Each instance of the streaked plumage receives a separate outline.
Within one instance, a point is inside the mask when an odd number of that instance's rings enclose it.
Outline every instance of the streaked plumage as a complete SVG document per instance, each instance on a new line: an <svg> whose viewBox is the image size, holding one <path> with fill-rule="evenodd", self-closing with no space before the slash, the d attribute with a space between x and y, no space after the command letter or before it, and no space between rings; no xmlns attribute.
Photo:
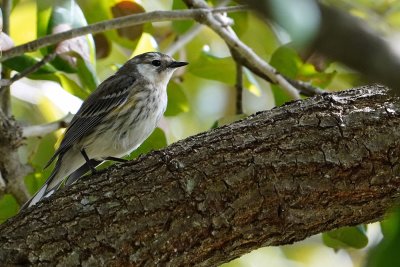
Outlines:
<svg viewBox="0 0 400 267"><path fill-rule="evenodd" d="M68 177L64 184L69 185L90 169L96 166L109 157L119 158L128 154L137 148L152 132L165 111L167 103L166 87L174 71L178 67L186 65L186 62L177 62L167 55L155 52L150 52L134 57L126 63L113 75L101 83L95 91L86 99L66 130L64 137L59 147L46 166L47 167L57 158L54 170L44 185L32 199L26 203L24 207L34 205L44 197L47 197L57 190L64 180ZM86 154L88 159L84 160Z"/></svg>

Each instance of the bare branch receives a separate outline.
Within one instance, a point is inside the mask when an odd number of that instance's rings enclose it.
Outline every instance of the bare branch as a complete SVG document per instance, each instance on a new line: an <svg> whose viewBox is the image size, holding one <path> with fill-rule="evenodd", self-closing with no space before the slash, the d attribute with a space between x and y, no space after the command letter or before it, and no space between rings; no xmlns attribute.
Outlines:
<svg viewBox="0 0 400 267"><path fill-rule="evenodd" d="M265 74L273 83L278 84L292 99L300 99L300 95L297 89L294 87L281 75L271 66L267 63L255 53L236 36L232 29L224 24L224 18L220 14L204 13L204 16L195 17L197 21L208 26L222 38L233 52L234 60L241 58L240 62L245 66L250 65L257 69L260 72ZM184 0L187 6L201 9L205 9L209 8L205 2L201 0ZM235 57L234 55L240 55L240 57Z"/></svg>
<svg viewBox="0 0 400 267"><path fill-rule="evenodd" d="M12 115L11 114L11 97L9 85L4 87L2 85L0 88L5 90L0 91L0 109L8 116ZM3 11L2 18L2 27L1 31L8 35L9 33L10 20L10 16L12 5L12 1L10 0L6 0L2 1L2 13ZM0 79L8 79L10 76L10 70L6 68L2 67L4 68L0 68L1 72L0 77Z"/></svg>
<svg viewBox="0 0 400 267"><path fill-rule="evenodd" d="M16 81L33 73L40 69L41 67L54 59L56 55L56 53L50 53L52 54L47 54L43 59L35 64L19 73L15 74L14 76L9 79L4 79L0 80L0 93L3 88L3 86L9 86Z"/></svg>
<svg viewBox="0 0 400 267"><path fill-rule="evenodd" d="M2 78L0 81L0 110L1 110L8 116L12 115L11 114L11 96L9 84L10 70L6 68L3 68L0 75Z"/></svg>
<svg viewBox="0 0 400 267"><path fill-rule="evenodd" d="M301 93L302 94L306 96L312 96L324 93L325 92L321 89L310 84L310 83L298 80L295 80L284 76L286 80L298 89Z"/></svg>
<svg viewBox="0 0 400 267"><path fill-rule="evenodd" d="M57 121L52 122L50 123L38 125L28 126L22 128L22 135L24 138L35 137L41 137L48 134L53 132L61 128L65 128L69 124L72 119L74 115L70 113L68 113L65 117Z"/></svg>
<svg viewBox="0 0 400 267"><path fill-rule="evenodd" d="M21 163L17 149L22 143L22 137L21 130L17 122L13 118L8 116L0 110L0 171L6 184L6 188L5 192L13 195L19 204L23 204L29 199L29 195L24 184L24 177L31 171L30 167Z"/></svg>
<svg viewBox="0 0 400 267"><path fill-rule="evenodd" d="M183 47L195 37L201 31L203 26L200 24L196 24L185 33L184 34L179 36L178 39L167 48L164 51L165 54L172 55L174 54ZM231 0L226 0L218 4L216 8L218 8L226 6L230 1Z"/></svg>
<svg viewBox="0 0 400 267"><path fill-rule="evenodd" d="M180 35L176 42L173 43L166 49L164 51L165 54L172 55L174 54L187 44L189 42L196 36L197 36L200 31L201 31L203 26L199 24L194 26L182 35Z"/></svg>
<svg viewBox="0 0 400 267"><path fill-rule="evenodd" d="M243 91L243 69L242 65L238 62L236 62L236 81L235 85L236 93L236 114L243 114L243 105L242 101Z"/></svg>
<svg viewBox="0 0 400 267"><path fill-rule="evenodd" d="M2 20L3 20L2 29L0 29L0 31L5 32L3 33L9 34L10 26L10 15L12 7L12 1L10 0L3 0L2 3L2 13L3 11Z"/></svg>
<svg viewBox="0 0 400 267"><path fill-rule="evenodd" d="M40 48L58 43L64 40L88 34L92 34L109 30L151 22L169 21L176 20L184 20L195 19L203 16L208 13L237 12L247 10L247 6L234 6L232 7L226 7L211 9L183 10L169 11L157 11L139 14L137 14L121 17L89 25L84 27L71 29L71 30L43 37L34 41L18 46L3 52L0 62L18 55L28 52L35 51Z"/></svg>
<svg viewBox="0 0 400 267"><path fill-rule="evenodd" d="M12 195L16 200L19 205L21 205L25 203L30 197L30 195L24 183L24 176L19 176L18 179L13 180L11 181L7 181L6 192L7 193ZM24 168L20 170L25 173L25 176L31 172L32 172L32 168L31 168L27 165L23 165L21 164L18 168L22 167ZM16 160L19 160L18 156L17 157L12 159ZM19 162L18 165L20 164Z"/></svg>

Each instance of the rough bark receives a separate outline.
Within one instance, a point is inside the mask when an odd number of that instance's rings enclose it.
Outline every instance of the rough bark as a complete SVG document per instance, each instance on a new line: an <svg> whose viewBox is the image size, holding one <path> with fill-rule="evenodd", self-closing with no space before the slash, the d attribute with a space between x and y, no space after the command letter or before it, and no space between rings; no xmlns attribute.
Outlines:
<svg viewBox="0 0 400 267"><path fill-rule="evenodd" d="M8 116L0 109L0 197L2 197L4 193L11 193L21 205L29 199L29 195L24 184L24 177L30 172L30 168L28 166L21 163L18 154L17 149L23 142L21 130L17 122L13 118Z"/></svg>
<svg viewBox="0 0 400 267"><path fill-rule="evenodd" d="M10 264L76 266L165 266L215 266L262 246L289 244L315 234L342 226L359 224L379 220L399 198L400 188L399 169L400 99L390 95L384 87L374 86L332 94L326 94L256 114L244 120L197 135L171 145L163 150L153 152L131 162L110 168L98 174L86 178L0 225L0 262Z"/></svg>

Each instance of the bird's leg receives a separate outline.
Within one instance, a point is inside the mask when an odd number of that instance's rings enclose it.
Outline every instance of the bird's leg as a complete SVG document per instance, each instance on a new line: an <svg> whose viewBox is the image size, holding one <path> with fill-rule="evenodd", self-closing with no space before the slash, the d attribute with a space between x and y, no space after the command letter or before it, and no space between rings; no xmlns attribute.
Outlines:
<svg viewBox="0 0 400 267"><path fill-rule="evenodd" d="M130 161L122 158L119 158L110 156L103 159L117 162L125 162Z"/></svg>
<svg viewBox="0 0 400 267"><path fill-rule="evenodd" d="M84 149L80 149L82 150L80 151L86 162L86 163L89 167L93 175L94 174L97 172L97 171L90 160Z"/></svg>

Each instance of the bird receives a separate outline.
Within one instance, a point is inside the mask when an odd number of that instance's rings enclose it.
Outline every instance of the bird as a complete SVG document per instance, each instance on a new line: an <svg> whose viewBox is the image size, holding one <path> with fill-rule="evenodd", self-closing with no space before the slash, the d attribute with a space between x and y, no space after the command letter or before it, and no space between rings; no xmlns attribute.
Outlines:
<svg viewBox="0 0 400 267"><path fill-rule="evenodd" d="M74 116L66 129L60 145L44 168L46 168L55 160L55 166L47 180L34 196L22 206L21 210L33 206L41 200L48 197L61 187L61 185L67 186L73 183L90 170L95 172L98 165L107 160L120 162L125 161L122 157L126 156L139 147L142 142L153 132L167 107L167 86L175 70L189 63L181 61L176 61L168 55L158 52L149 52L135 56L129 60L112 75L101 83L88 97Z"/></svg>

